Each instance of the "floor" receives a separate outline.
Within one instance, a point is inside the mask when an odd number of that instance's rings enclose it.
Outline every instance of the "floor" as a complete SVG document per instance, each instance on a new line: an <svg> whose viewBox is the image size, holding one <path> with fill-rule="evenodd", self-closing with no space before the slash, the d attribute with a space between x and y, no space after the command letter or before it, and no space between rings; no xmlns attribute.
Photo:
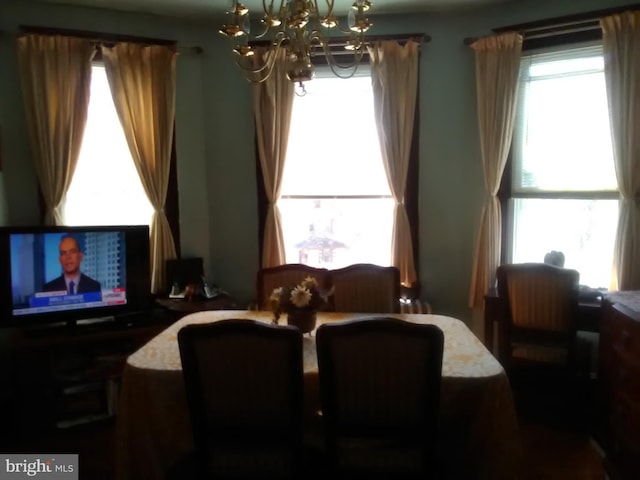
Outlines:
<svg viewBox="0 0 640 480"><path fill-rule="evenodd" d="M520 423L523 446L526 453L523 480L600 480L604 479L601 459L596 446L585 428L576 428L556 421L552 418L540 418L525 412L520 417ZM80 463L80 479L95 480L113 480L113 438L114 426L113 422L106 422L58 432L55 436L45 436L23 443L30 446L22 448L17 445L12 445L11 451L38 453L52 452L61 453L79 453Z"/></svg>
<svg viewBox="0 0 640 480"><path fill-rule="evenodd" d="M523 446L527 453L524 468L524 479L531 480L561 479L566 480L602 480L604 476L601 457L595 444L587 435L556 428L546 425L528 423L521 421L521 427Z"/></svg>
<svg viewBox="0 0 640 480"><path fill-rule="evenodd" d="M523 382L511 381L516 407L518 412L523 448L525 455L522 480L600 480L604 478L601 455L592 435L595 428L597 386L594 382L580 384L580 389L568 389L560 382L550 388L542 388L528 376ZM114 475L114 420L109 420L57 431L49 435L36 435L21 439L7 437L0 434L0 453L78 453L80 461L80 479L95 480L112 480ZM557 394L563 389L571 392L570 400ZM11 422L12 418L7 416L6 420Z"/></svg>
<svg viewBox="0 0 640 480"><path fill-rule="evenodd" d="M523 446L526 455L524 469L524 479L600 480L604 478L601 452L596 440L598 427L597 414L597 400L598 390L597 381L590 379L567 380L564 376L555 377L539 376L535 374L519 380L511 378L511 383L520 423Z"/></svg>

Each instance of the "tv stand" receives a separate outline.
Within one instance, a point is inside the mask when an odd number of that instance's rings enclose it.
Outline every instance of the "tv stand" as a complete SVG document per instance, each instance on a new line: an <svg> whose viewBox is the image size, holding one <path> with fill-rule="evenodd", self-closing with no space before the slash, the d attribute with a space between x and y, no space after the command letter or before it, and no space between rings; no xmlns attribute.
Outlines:
<svg viewBox="0 0 640 480"><path fill-rule="evenodd" d="M0 357L6 357L7 362L0 366L1 387L9 394L0 398L0 423L10 426L0 433L0 447L13 438L45 431L71 427L84 423L111 418L115 415L120 379L127 357L171 324L174 317L161 310L157 310L118 317L110 317L58 323L44 327L0 330Z"/></svg>

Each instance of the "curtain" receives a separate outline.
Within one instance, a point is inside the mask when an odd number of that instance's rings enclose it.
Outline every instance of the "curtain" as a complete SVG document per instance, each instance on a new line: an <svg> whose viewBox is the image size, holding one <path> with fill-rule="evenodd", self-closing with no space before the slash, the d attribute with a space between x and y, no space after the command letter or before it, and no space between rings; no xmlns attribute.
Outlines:
<svg viewBox="0 0 640 480"><path fill-rule="evenodd" d="M470 46L475 50L477 107L481 150L485 189L485 198L480 223L473 266L469 303L470 308L479 308L483 307L485 293L495 284L495 274L500 261L501 239L501 209L497 194L510 148L516 112L519 71L522 46L522 36L517 33L509 33L483 38L476 41Z"/></svg>
<svg viewBox="0 0 640 480"><path fill-rule="evenodd" d="M410 226L405 201L408 168L411 149L418 84L419 64L419 43L410 40L403 46L394 41L385 41L376 43L369 47L374 103L374 110L384 166L390 188L395 202L392 238L392 264L400 270L401 283L406 286L410 286L417 280Z"/></svg>
<svg viewBox="0 0 640 480"><path fill-rule="evenodd" d="M91 76L91 60L96 50L88 40L68 37L28 34L18 38L17 42L19 63L26 116L37 176L45 205L44 223L48 225L64 224L60 208L74 173L82 142L88 111Z"/></svg>
<svg viewBox="0 0 640 480"><path fill-rule="evenodd" d="M275 61L271 75L264 82L254 84L253 101L259 159L268 203L263 240L262 267L270 267L285 264L285 252L281 217L277 203L281 195L282 177L284 170L293 102L294 85L285 75L286 63L286 49L279 49L278 58L269 58L277 53L272 50L258 50L259 61L264 62Z"/></svg>
<svg viewBox="0 0 640 480"><path fill-rule="evenodd" d="M621 195L618 224L614 252L614 274L611 289L630 290L640 289L640 11L624 13L604 18L600 21L603 32L603 49L605 61L605 73L616 174L619 190Z"/></svg>
<svg viewBox="0 0 640 480"><path fill-rule="evenodd" d="M167 289L165 268L166 260L176 258L174 239L164 209L168 186L175 114L175 81L176 53L170 46L147 46L122 42L112 47L102 47L104 63L112 95L134 162L147 196L154 207L150 231L151 292L155 293Z"/></svg>

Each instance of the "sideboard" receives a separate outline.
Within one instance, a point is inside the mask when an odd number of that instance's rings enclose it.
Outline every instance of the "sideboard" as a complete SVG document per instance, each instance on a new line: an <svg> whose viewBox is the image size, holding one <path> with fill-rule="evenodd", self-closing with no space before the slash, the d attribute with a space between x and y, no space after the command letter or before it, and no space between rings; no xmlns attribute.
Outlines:
<svg viewBox="0 0 640 480"><path fill-rule="evenodd" d="M603 300L600 330L599 371L598 375L600 386L600 441L606 454L604 462L605 470L611 480L640 479L640 408L640 291L622 291L608 294Z"/></svg>

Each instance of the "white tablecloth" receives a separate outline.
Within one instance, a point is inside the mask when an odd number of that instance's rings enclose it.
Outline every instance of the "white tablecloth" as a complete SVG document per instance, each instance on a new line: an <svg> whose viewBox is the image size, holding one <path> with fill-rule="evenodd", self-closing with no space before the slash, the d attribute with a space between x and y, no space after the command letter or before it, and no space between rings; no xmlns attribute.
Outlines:
<svg viewBox="0 0 640 480"><path fill-rule="evenodd" d="M467 478L502 479L518 477L522 454L517 419L510 387L505 371L500 364L463 322L451 317L427 314L386 315L414 322L434 324L443 330L445 339L443 364L440 413L441 439L440 445L444 458L449 459L449 470ZM116 471L118 479L161 479L169 467L193 448L176 332L186 324L210 322L226 318L248 318L271 322L270 312L242 311L208 311L187 315L161 333L129 357L123 375L116 424ZM320 406L317 361L315 351L315 337L304 335L305 401L308 412L316 411ZM318 313L318 324L372 315L366 314Z"/></svg>

